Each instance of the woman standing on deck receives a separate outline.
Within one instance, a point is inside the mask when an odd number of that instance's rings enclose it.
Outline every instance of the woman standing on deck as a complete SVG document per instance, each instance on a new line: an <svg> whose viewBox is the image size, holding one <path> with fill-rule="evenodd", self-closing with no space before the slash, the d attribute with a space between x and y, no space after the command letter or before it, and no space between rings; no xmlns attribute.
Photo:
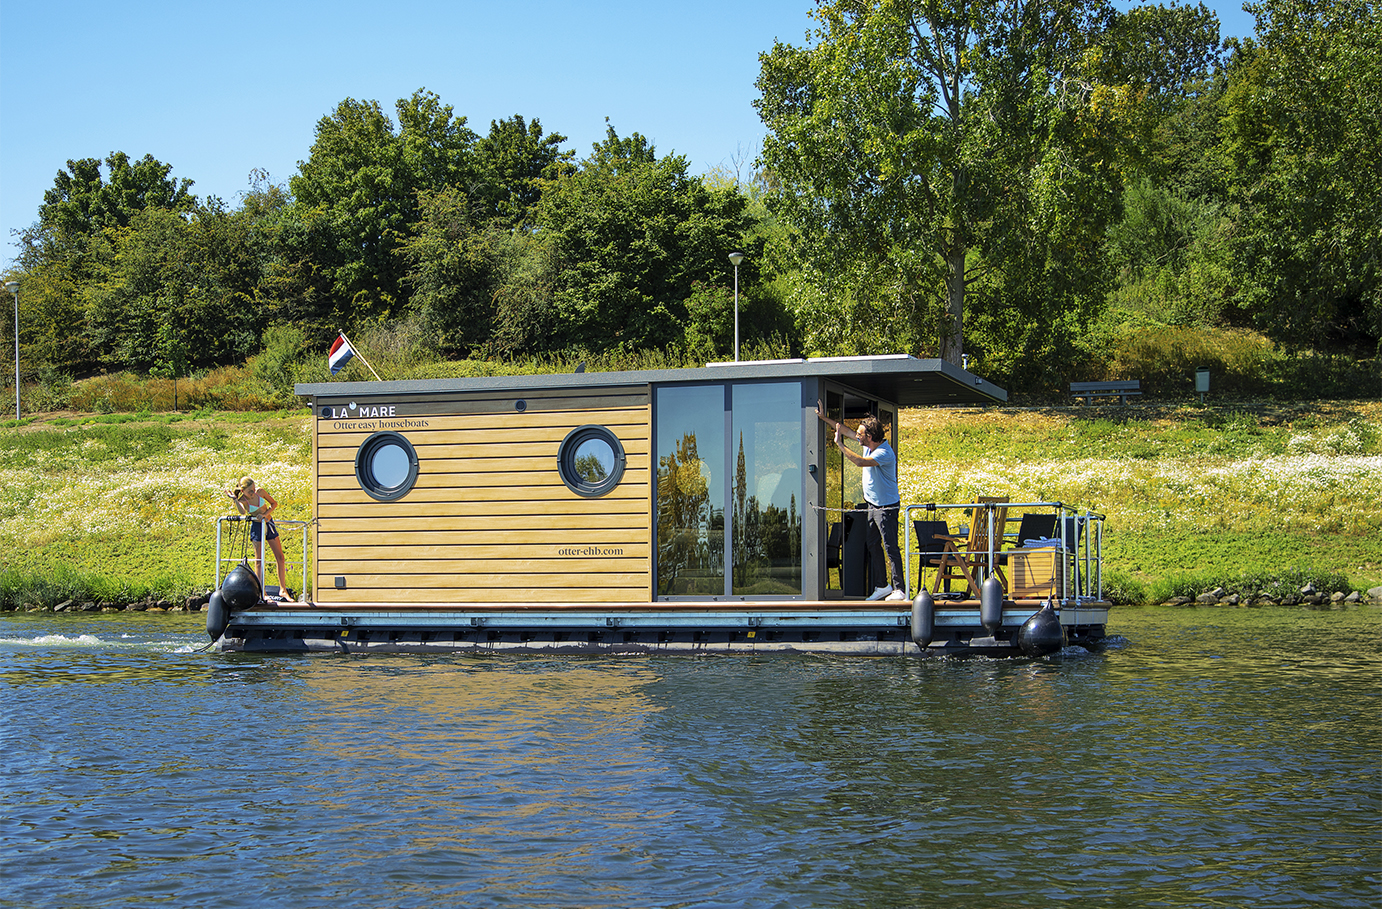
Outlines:
<svg viewBox="0 0 1382 909"><path fill-rule="evenodd" d="M258 575L262 582L264 578L263 549L263 537L267 537L274 554L282 594L290 600L295 598L286 583L286 562L278 532L272 518L272 514L279 504L267 489L257 486L254 480L248 476L242 478L227 494L232 498L239 513L251 518L250 537L255 544Z"/></svg>

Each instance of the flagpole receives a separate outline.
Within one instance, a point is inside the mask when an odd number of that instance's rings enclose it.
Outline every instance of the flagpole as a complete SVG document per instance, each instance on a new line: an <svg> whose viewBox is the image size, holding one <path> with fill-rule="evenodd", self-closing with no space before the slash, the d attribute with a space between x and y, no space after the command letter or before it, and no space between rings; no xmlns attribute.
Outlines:
<svg viewBox="0 0 1382 909"><path fill-rule="evenodd" d="M376 380L383 381L378 374L363 356L358 348L349 341L348 337L345 336L343 331L339 331L340 336L345 339L354 355L359 357L371 372L375 376Z"/></svg>

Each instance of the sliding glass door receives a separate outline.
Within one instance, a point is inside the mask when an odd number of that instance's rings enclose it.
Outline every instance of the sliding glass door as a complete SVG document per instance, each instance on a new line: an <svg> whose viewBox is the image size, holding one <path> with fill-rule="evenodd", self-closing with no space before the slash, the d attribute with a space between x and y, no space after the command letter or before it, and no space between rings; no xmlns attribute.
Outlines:
<svg viewBox="0 0 1382 909"><path fill-rule="evenodd" d="M744 596L798 596L802 595L803 419L802 391L800 382L659 387L655 393L657 596Z"/></svg>

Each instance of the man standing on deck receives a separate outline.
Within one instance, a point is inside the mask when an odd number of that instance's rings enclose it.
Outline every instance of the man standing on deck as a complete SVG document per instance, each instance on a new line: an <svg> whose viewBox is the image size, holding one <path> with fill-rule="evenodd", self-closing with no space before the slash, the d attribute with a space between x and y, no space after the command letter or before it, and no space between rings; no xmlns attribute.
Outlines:
<svg viewBox="0 0 1382 909"><path fill-rule="evenodd" d="M856 431L846 430L842 423L829 419L818 400L816 415L834 429L834 443L848 460L862 468L862 479L868 519L868 548L875 578L882 581L882 569L885 556L892 583L877 587L867 599L906 600L906 591L901 587L904 578L900 551L897 540L900 505L900 494L897 479L897 456L885 438L882 423L876 416L869 416L861 421ZM842 444L844 434L858 441L865 453L858 456Z"/></svg>

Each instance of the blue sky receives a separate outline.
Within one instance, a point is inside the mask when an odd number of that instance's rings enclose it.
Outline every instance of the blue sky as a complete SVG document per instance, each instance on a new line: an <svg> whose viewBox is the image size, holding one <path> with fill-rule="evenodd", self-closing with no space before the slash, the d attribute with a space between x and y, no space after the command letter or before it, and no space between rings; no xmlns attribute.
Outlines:
<svg viewBox="0 0 1382 909"><path fill-rule="evenodd" d="M376 100L392 115L394 101L427 87L484 135L491 121L519 114L569 138L565 146L583 157L604 134L606 116L622 136L640 131L663 153L686 154L694 172L752 162L764 130L752 107L759 55L778 39L800 44L809 26L810 0L703 0L699 3L519 0L416 0L312 2L249 0L233 3L65 0L0 0L0 268L11 265L16 253L12 232L34 223L43 194L68 159L105 156L118 149L137 159L147 153L173 166L172 177L192 179L195 195L216 195L236 206L254 168L266 169L274 182L286 183L309 153L315 124L345 98ZM1250 36L1254 19L1241 10L1241 0L1214 2L1225 36Z"/></svg>

